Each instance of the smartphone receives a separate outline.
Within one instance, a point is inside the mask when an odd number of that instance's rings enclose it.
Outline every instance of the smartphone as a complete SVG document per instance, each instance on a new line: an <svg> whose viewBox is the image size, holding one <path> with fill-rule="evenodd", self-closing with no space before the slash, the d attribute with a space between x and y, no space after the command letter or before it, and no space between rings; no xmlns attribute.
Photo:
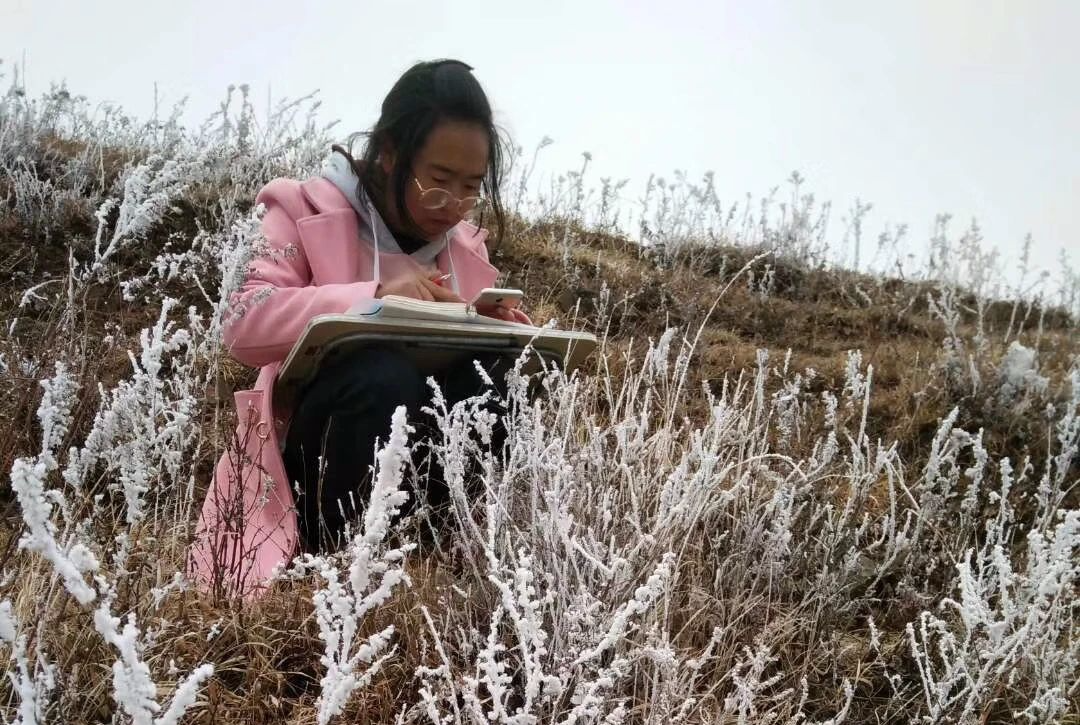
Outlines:
<svg viewBox="0 0 1080 725"><path fill-rule="evenodd" d="M524 296L522 291L518 289L492 288L483 289L471 300L470 305L477 307L487 307L500 306L509 309L517 308L520 304Z"/></svg>

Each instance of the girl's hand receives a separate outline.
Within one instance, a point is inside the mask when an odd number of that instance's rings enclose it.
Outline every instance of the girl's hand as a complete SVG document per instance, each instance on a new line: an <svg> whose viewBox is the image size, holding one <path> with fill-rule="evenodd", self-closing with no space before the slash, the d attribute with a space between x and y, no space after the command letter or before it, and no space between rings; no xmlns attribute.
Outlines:
<svg viewBox="0 0 1080 725"><path fill-rule="evenodd" d="M486 316L507 321L516 321L509 309L499 305L490 305L486 306L476 306L477 313Z"/></svg>
<svg viewBox="0 0 1080 725"><path fill-rule="evenodd" d="M423 274L403 277L384 284L380 284L375 294L375 298L381 298L387 295L397 295L425 301L446 302L463 302L465 301L451 290L443 287Z"/></svg>
<svg viewBox="0 0 1080 725"><path fill-rule="evenodd" d="M506 321L527 324L532 324L530 318L518 309L509 308L499 305L493 305L491 306L478 306L476 309L479 314Z"/></svg>

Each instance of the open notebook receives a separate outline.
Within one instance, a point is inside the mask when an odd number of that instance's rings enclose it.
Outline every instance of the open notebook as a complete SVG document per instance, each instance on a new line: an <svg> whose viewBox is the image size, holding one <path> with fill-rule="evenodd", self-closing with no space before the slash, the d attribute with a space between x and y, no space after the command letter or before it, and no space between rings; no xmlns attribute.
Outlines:
<svg viewBox="0 0 1080 725"><path fill-rule="evenodd" d="M342 314L317 315L310 320L284 362L274 388L275 403L287 406L328 360L363 345L392 345L406 351L424 374L430 374L474 352L494 352L516 356L529 349L525 372L537 371L544 362L557 365L570 374L596 349L596 336L585 332L547 328L500 320L480 315L466 303L425 302L403 297L387 296L378 300L367 300Z"/></svg>
<svg viewBox="0 0 1080 725"><path fill-rule="evenodd" d="M348 314L367 316L376 316L382 319L405 319L502 325L509 324L519 325L522 323L509 323L505 321L479 314L469 302L445 302L425 301L397 295L388 295L382 298L364 300L351 307Z"/></svg>

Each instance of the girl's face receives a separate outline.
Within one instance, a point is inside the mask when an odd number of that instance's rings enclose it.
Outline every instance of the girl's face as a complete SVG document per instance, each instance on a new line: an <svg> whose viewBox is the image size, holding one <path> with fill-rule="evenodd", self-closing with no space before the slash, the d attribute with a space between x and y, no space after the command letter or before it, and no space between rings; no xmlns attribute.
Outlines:
<svg viewBox="0 0 1080 725"><path fill-rule="evenodd" d="M440 236L461 221L465 215L454 200L439 209L425 209L420 202L421 191L416 182L425 189L443 188L457 199L480 195L481 183L487 172L489 153L489 139L486 130L477 123L458 121L442 121L430 132L425 143L413 159L412 173L416 180L410 178L406 185L405 207L426 239ZM394 226L401 230L405 225L397 218L395 199L391 195L386 207ZM395 162L395 155L390 152L381 155L383 169L389 177Z"/></svg>

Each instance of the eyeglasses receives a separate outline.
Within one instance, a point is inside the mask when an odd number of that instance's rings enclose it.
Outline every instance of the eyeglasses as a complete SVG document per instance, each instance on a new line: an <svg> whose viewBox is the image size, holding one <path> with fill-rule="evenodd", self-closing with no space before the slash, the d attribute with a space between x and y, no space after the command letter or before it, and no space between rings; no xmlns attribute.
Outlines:
<svg viewBox="0 0 1080 725"><path fill-rule="evenodd" d="M422 207L429 210L435 210L443 208L454 202L459 213L465 215L477 213L483 209L486 202L485 198L478 196L469 196L462 198L458 198L445 189L436 187L424 189L417 177L413 178L420 192L419 200Z"/></svg>

